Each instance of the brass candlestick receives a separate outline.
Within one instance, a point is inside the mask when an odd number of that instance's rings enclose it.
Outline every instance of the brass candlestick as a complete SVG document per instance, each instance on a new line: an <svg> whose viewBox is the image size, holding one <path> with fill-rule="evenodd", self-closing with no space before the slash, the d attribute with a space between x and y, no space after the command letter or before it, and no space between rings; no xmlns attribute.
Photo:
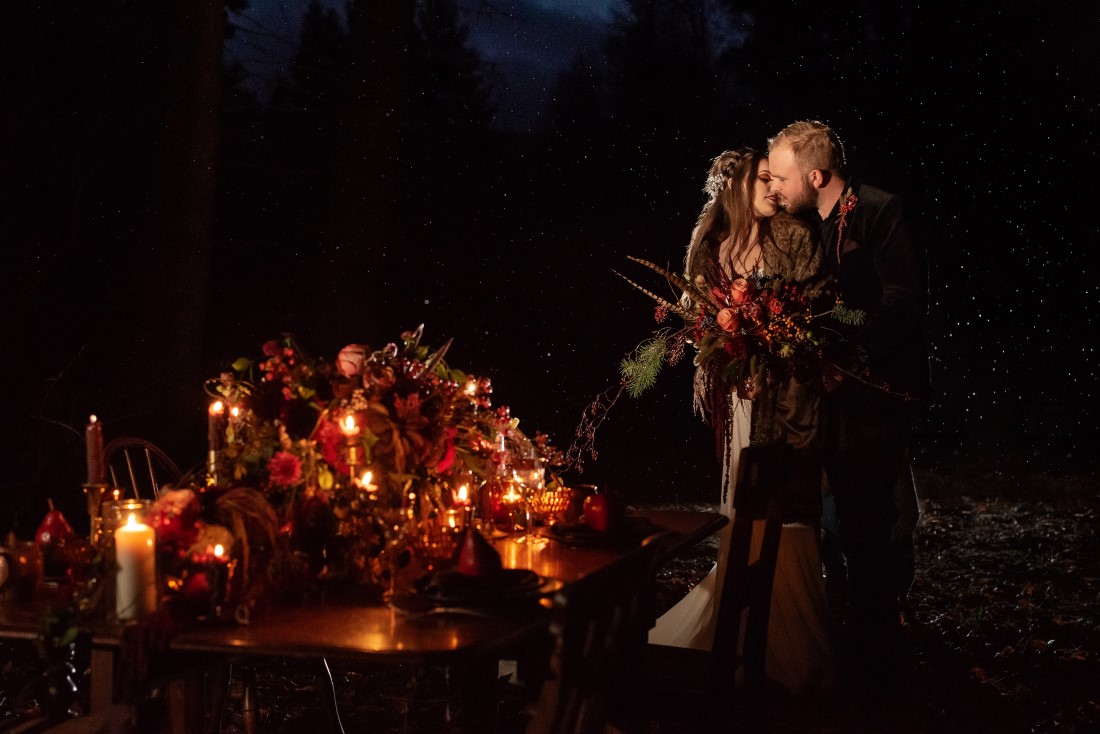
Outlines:
<svg viewBox="0 0 1100 734"><path fill-rule="evenodd" d="M346 446L346 459L349 471L349 477L354 483L357 473L357 468L360 464L359 447L358 442L349 442Z"/></svg>
<svg viewBox="0 0 1100 734"><path fill-rule="evenodd" d="M95 544L97 541L98 525L101 520L101 507L105 493L110 486L105 483L84 483L82 486L86 496L87 510L90 520L89 541Z"/></svg>

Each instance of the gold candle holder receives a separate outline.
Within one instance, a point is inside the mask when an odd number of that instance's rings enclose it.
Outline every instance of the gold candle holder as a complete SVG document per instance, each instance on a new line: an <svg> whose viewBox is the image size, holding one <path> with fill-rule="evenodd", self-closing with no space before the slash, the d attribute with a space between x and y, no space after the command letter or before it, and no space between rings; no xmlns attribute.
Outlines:
<svg viewBox="0 0 1100 734"><path fill-rule="evenodd" d="M553 525L564 520L565 513L569 509L572 502L574 493L571 489L564 487L554 489L547 489L533 499L532 505L534 513L547 525Z"/></svg>
<svg viewBox="0 0 1100 734"><path fill-rule="evenodd" d="M87 510L90 522L89 541L94 545L97 540L98 527L101 516L101 509L105 494L110 485L103 483L84 483L82 486L86 496Z"/></svg>

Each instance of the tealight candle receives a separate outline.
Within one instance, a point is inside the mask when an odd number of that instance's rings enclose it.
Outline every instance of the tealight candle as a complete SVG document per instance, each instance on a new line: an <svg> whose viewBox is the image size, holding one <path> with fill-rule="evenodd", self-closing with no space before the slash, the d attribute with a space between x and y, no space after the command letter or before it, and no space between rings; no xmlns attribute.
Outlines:
<svg viewBox="0 0 1100 734"><path fill-rule="evenodd" d="M118 568L116 578L116 611L119 620L131 620L155 611L157 599L156 586L155 531L149 526L138 522L134 514L130 514L125 525L120 526L115 532L115 555Z"/></svg>

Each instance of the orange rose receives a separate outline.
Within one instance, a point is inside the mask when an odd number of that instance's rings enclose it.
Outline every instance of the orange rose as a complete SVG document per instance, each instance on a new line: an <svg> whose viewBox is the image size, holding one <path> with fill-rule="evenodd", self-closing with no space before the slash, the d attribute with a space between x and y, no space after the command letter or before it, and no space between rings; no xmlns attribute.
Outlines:
<svg viewBox="0 0 1100 734"><path fill-rule="evenodd" d="M719 311L716 317L717 322L720 328L729 333L735 333L741 328L741 318L737 311L731 308L727 308Z"/></svg>
<svg viewBox="0 0 1100 734"><path fill-rule="evenodd" d="M731 284L729 293L730 301L734 305L742 303L748 300L750 296L749 291L749 282L744 278L738 278Z"/></svg>

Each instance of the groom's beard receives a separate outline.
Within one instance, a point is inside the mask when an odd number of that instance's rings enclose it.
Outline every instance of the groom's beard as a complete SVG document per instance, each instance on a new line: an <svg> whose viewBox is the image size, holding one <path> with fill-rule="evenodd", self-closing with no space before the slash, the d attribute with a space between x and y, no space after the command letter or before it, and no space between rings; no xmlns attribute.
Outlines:
<svg viewBox="0 0 1100 734"><path fill-rule="evenodd" d="M817 208L816 193L809 175L804 175L802 182L802 187L800 193L795 197L788 199L784 202L786 210L790 213L795 214L799 214Z"/></svg>

